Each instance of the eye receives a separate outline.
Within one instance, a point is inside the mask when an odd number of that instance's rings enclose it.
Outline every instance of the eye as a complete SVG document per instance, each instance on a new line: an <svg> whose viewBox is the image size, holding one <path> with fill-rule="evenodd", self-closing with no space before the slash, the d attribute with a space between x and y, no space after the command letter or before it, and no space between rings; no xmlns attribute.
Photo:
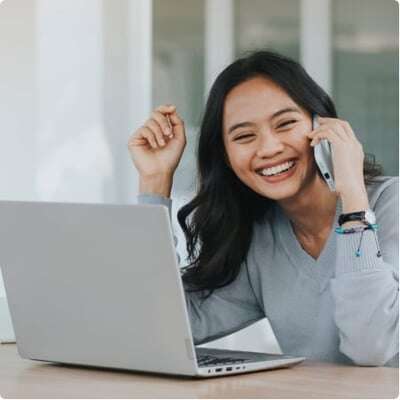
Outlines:
<svg viewBox="0 0 400 400"><path fill-rule="evenodd" d="M277 127L278 129L285 126L289 125L295 122L297 122L297 120L288 120L281 124Z"/></svg>
<svg viewBox="0 0 400 400"><path fill-rule="evenodd" d="M241 135L237 137L234 139L235 141L238 140L253 136L253 134L243 134L245 135Z"/></svg>

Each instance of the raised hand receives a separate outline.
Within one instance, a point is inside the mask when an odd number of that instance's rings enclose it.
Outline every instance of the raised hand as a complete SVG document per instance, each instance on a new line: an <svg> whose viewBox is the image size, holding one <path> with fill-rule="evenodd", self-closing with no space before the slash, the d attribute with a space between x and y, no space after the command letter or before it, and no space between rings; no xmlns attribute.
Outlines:
<svg viewBox="0 0 400 400"><path fill-rule="evenodd" d="M135 131L131 136L128 142L128 148L134 164L139 173L141 179L165 176L172 177L178 165L186 145L186 139L184 125L184 121L178 116L175 105L162 105L154 110L150 118L146 121L144 125Z"/></svg>

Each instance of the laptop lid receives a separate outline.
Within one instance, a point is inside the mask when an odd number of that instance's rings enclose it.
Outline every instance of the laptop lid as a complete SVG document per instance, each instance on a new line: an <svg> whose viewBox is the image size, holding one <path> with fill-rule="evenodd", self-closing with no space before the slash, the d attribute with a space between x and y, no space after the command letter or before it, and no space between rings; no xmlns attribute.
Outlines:
<svg viewBox="0 0 400 400"><path fill-rule="evenodd" d="M159 205L114 205L0 201L0 260L19 353L25 358L76 364L168 373L194 375L197 369L194 349L176 257L167 207Z"/></svg>

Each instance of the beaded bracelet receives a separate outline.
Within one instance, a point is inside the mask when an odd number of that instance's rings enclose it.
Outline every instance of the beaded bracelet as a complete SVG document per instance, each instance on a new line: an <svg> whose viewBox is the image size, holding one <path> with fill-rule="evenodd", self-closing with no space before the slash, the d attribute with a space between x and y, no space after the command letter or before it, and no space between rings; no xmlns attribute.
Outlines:
<svg viewBox="0 0 400 400"><path fill-rule="evenodd" d="M349 228L345 228L339 227L335 229L336 232L340 234L348 234L357 232L361 232L365 230L376 230L378 229L378 225L376 224L370 224L368 225L365 224L361 225Z"/></svg>
<svg viewBox="0 0 400 400"><path fill-rule="evenodd" d="M377 237L376 232L378 229L378 225L376 224L367 224L369 225L357 226L350 228L345 228L339 227L335 229L335 232L339 234L350 234L354 233L361 232L361 235L358 247L355 254L357 258L361 256L361 244L364 232L364 231L369 230L373 230L374 236L378 251L377 253L377 257L381 257L381 252L378 241Z"/></svg>

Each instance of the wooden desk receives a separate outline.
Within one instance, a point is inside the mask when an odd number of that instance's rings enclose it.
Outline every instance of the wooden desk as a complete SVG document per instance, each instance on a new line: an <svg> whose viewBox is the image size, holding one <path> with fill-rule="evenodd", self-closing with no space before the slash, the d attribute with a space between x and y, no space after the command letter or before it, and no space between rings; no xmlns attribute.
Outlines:
<svg viewBox="0 0 400 400"><path fill-rule="evenodd" d="M354 367L307 361L293 368L200 380L189 378L170 377L146 374L65 366L54 364L30 361L21 359L14 344L2 344L0 348L0 394L7 398L161 398L340 398L395 398L398 394L398 369L394 368Z"/></svg>

